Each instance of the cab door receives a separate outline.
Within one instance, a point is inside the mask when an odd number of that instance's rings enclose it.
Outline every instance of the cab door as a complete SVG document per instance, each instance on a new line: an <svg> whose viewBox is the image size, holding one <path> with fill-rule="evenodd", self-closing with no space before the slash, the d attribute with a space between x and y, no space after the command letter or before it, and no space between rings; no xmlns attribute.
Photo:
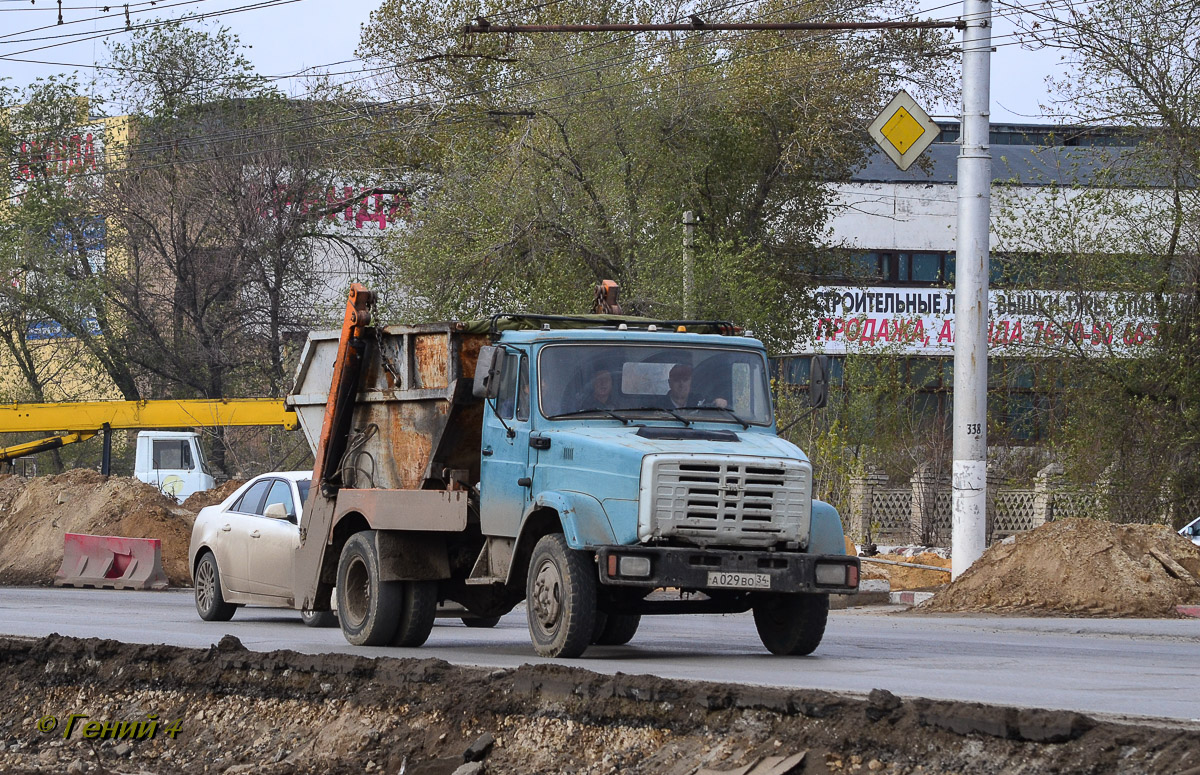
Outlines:
<svg viewBox="0 0 1200 775"><path fill-rule="evenodd" d="M521 519L530 503L532 489L533 459L529 443L530 425L528 357L526 353L510 350L505 354L499 396L485 407L482 434L481 459L481 527L484 535L516 537Z"/></svg>

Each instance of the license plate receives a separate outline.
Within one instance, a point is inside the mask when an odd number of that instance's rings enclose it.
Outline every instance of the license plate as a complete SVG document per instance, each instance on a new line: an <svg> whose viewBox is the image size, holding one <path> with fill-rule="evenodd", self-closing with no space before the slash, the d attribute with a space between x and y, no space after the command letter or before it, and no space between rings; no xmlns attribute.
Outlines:
<svg viewBox="0 0 1200 775"><path fill-rule="evenodd" d="M708 574L708 587L714 587L748 589L770 589L771 585L770 575L759 573L710 572Z"/></svg>

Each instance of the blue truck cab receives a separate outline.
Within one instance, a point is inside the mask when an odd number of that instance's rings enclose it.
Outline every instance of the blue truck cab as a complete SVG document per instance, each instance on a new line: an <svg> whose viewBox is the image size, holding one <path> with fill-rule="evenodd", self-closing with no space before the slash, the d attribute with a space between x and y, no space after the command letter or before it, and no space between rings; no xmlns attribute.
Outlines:
<svg viewBox="0 0 1200 775"><path fill-rule="evenodd" d="M626 325L612 328L507 331L480 353L474 391L487 402L482 421L479 505L481 532L509 558L507 582L524 572L531 633L538 652L556 656L574 655L590 644L627 642L644 614L753 611L761 638L773 654L806 654L815 649L823 634L830 594L857 591L859 560L846 556L840 518L833 506L812 500L813 465L798 447L777 435L765 347L755 338ZM590 631L573 633L571 618L578 615Z"/></svg>

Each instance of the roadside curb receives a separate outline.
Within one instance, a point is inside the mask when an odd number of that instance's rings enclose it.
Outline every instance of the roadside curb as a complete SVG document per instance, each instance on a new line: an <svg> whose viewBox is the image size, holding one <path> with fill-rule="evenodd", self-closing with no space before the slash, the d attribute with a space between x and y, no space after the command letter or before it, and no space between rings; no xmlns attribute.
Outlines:
<svg viewBox="0 0 1200 775"><path fill-rule="evenodd" d="M1174 610L1181 615L1196 618L1200 618L1200 605L1177 605Z"/></svg>
<svg viewBox="0 0 1200 775"><path fill-rule="evenodd" d="M861 582L857 594L843 595L838 594L830 595L830 610L842 610L847 608L877 605L885 605L889 603L890 584L885 580L868 579Z"/></svg>
<svg viewBox="0 0 1200 775"><path fill-rule="evenodd" d="M934 596L934 592L896 591L890 593L889 601L894 604L916 605L925 602Z"/></svg>

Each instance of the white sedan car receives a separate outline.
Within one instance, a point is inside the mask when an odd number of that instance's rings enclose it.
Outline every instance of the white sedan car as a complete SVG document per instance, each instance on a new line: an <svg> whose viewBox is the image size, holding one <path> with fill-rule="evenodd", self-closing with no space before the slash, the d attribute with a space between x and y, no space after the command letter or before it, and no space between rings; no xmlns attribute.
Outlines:
<svg viewBox="0 0 1200 775"><path fill-rule="evenodd" d="M201 509L193 526L189 550L197 610L201 618L208 621L228 621L242 604L292 608L293 602L292 580L295 552L299 545L299 522L311 479L311 471L292 471L265 474L252 479L219 504ZM301 616L309 626L333 626L338 623L333 612L305 612Z"/></svg>

